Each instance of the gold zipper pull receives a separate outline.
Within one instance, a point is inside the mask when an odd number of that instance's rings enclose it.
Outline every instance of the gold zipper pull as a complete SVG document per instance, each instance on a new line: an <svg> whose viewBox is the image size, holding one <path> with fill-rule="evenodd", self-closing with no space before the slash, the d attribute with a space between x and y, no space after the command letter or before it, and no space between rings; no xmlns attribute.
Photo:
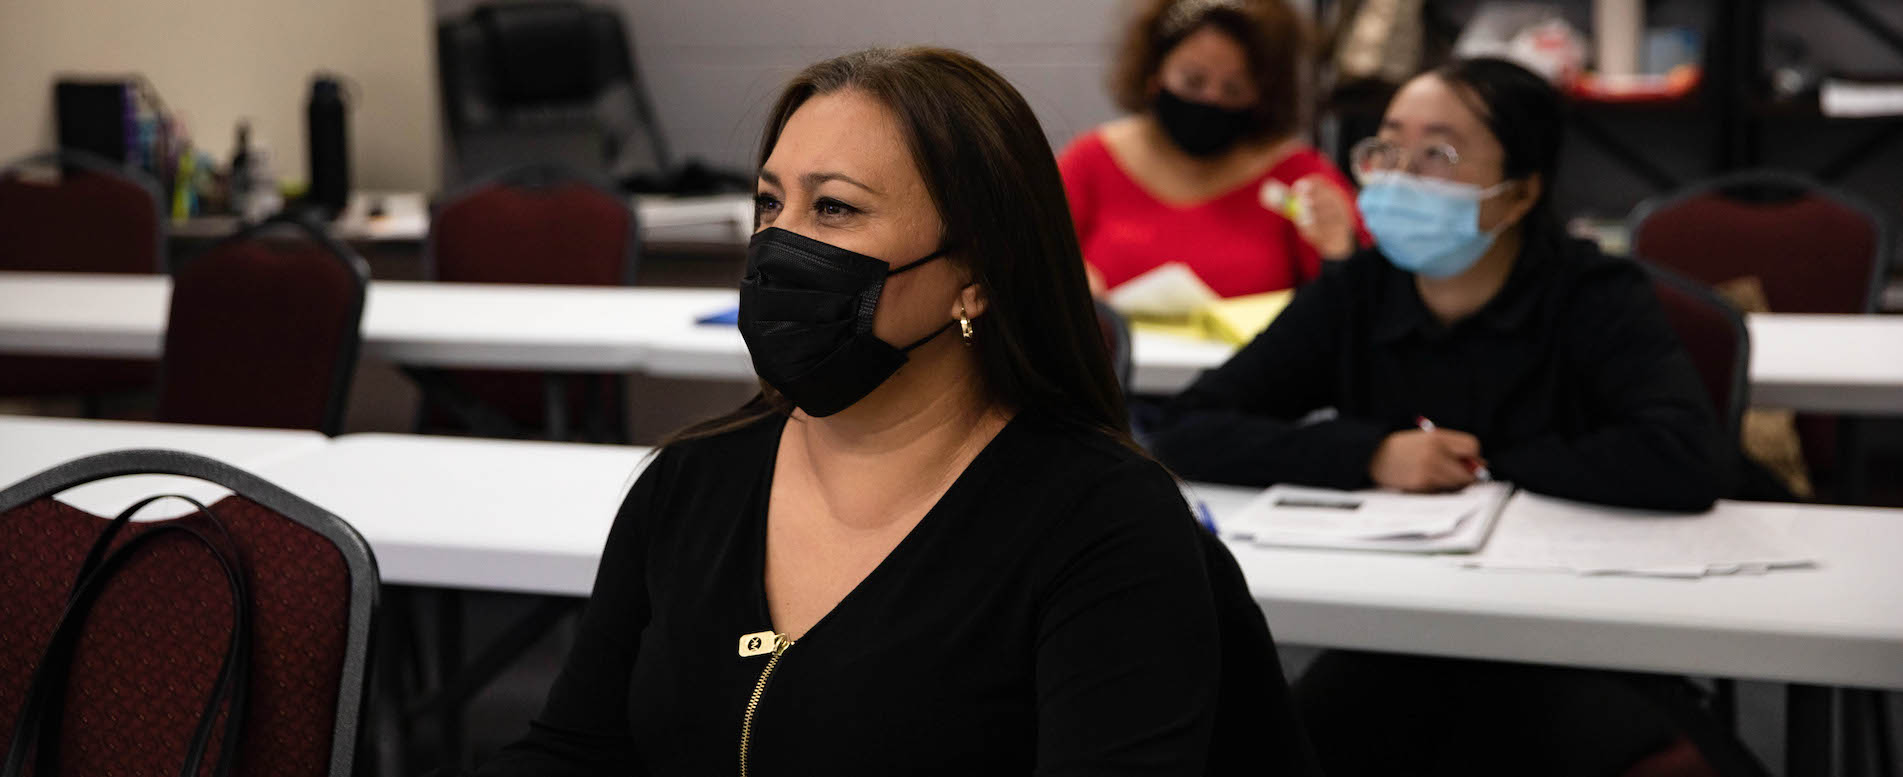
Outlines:
<svg viewBox="0 0 1903 777"><path fill-rule="evenodd" d="M742 635L739 639L738 650L739 657L746 658L770 654L779 654L790 642L784 636L769 630Z"/></svg>

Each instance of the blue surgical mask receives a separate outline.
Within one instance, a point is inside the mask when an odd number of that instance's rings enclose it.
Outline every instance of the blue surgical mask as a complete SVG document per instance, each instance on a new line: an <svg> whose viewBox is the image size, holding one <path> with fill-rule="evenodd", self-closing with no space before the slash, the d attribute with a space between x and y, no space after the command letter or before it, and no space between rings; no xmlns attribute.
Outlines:
<svg viewBox="0 0 1903 777"><path fill-rule="evenodd" d="M1400 171L1374 172L1365 177L1357 202L1360 213L1380 252L1399 269L1431 278L1449 278L1465 272L1488 250L1499 231L1482 232L1478 225L1479 204L1504 190L1508 182L1485 188L1476 185L1425 178Z"/></svg>

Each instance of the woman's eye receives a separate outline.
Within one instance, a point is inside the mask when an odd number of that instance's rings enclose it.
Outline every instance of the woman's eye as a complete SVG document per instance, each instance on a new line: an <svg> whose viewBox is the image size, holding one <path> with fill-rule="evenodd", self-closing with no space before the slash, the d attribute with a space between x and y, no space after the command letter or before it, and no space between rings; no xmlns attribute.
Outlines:
<svg viewBox="0 0 1903 777"><path fill-rule="evenodd" d="M828 198L822 198L815 202L814 209L817 214L824 217L841 217L857 212L856 208L839 201Z"/></svg>
<svg viewBox="0 0 1903 777"><path fill-rule="evenodd" d="M781 204L779 200L771 195L762 193L755 196L754 200L756 215L762 215L777 212Z"/></svg>

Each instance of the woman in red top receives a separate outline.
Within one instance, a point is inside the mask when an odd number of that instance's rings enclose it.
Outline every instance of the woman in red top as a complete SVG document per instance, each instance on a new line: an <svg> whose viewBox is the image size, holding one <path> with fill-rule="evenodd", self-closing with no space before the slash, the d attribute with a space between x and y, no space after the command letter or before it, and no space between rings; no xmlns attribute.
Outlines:
<svg viewBox="0 0 1903 777"><path fill-rule="evenodd" d="M1112 81L1114 97L1132 115L1112 121L1075 140L1058 161L1094 289L1100 293L1168 262L1183 262L1220 296L1229 297L1291 288L1317 276L1322 258L1344 258L1369 240L1360 227L1346 178L1323 156L1300 139L1300 65L1307 42L1302 20L1280 0L1156 0L1132 21Z"/></svg>

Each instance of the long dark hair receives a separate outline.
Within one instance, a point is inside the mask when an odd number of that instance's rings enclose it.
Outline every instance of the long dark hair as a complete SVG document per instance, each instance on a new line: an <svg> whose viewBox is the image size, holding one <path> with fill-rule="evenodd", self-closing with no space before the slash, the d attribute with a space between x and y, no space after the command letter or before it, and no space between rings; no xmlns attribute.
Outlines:
<svg viewBox="0 0 1903 777"><path fill-rule="evenodd" d="M873 48L813 64L791 80L768 116L758 158L763 167L793 113L814 96L855 89L879 101L896 115L925 186L944 225L943 244L958 248L949 258L965 267L988 296L987 312L975 322L975 347L985 393L995 403L1064 424L1097 430L1134 449L1122 395L1115 379L1084 274L1082 259L1054 156L1032 109L1000 74L962 52L933 47ZM736 411L678 432L668 443L710 436L751 424L771 414L791 413L791 404L763 383L761 394Z"/></svg>
<svg viewBox="0 0 1903 777"><path fill-rule="evenodd" d="M1526 245L1561 239L1562 230L1551 205L1565 129L1564 101L1558 91L1544 78L1511 61L1495 58L1471 58L1452 61L1433 70L1432 74L1450 86L1487 127L1504 150L1503 173L1505 179L1524 179L1538 173L1542 184L1540 197L1522 221Z"/></svg>

